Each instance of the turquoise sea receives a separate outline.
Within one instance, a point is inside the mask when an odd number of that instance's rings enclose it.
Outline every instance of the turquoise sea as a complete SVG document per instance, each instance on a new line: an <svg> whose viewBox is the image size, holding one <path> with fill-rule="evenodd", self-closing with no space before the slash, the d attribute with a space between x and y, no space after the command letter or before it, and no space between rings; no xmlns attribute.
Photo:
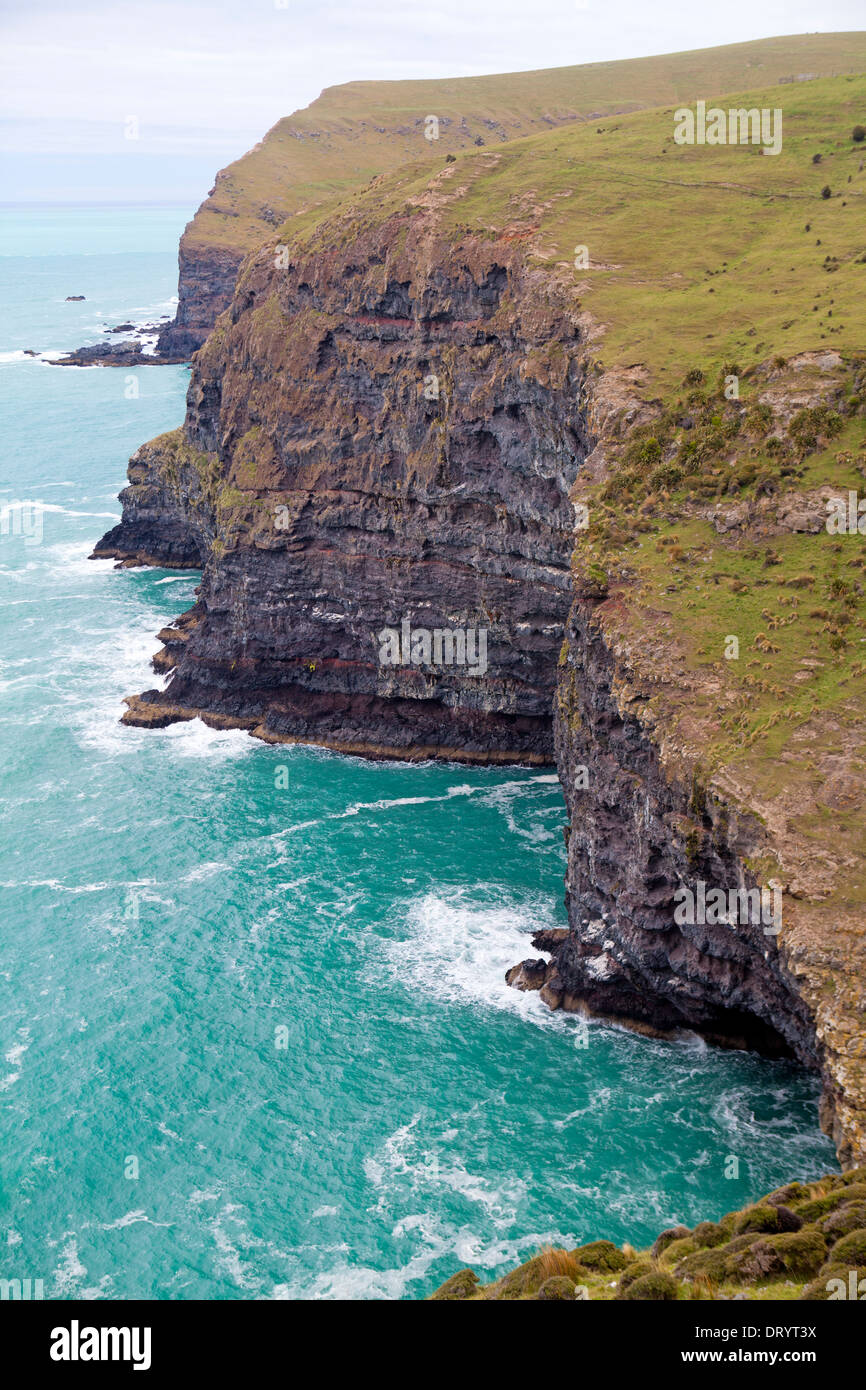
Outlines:
<svg viewBox="0 0 866 1390"><path fill-rule="evenodd" d="M196 577L87 561L92 544L115 520L129 453L183 418L186 368L65 369L23 355L95 342L103 325L173 313L178 236L192 209L6 209L2 245L0 564L0 1277L43 1279L46 1298L397 1298L422 1296L464 1264L492 1277L548 1242L570 1245L599 1236L645 1244L671 1222L714 1218L783 1181L836 1168L833 1149L817 1128L817 1081L792 1065L709 1049L698 1040L664 1044L548 1012L536 997L507 989L504 970L529 953L532 929L563 923L563 802L555 776L531 771L371 764L312 749L279 749L193 723L154 733L120 727L121 697L158 683L149 666L159 628L191 603ZM19 501L40 502L27 535L15 523Z"/></svg>

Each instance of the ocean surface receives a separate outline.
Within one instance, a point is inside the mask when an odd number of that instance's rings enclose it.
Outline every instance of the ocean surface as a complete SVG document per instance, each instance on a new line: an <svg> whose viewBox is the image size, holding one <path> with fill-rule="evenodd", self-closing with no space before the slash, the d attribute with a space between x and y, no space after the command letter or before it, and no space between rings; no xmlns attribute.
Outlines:
<svg viewBox="0 0 866 1390"><path fill-rule="evenodd" d="M139 444L183 419L186 367L62 369L23 351L54 352L99 339L104 326L173 313L178 236L192 209L49 209L6 211L0 258L2 444L0 578L0 1277L43 1279L46 1298L398 1298L423 1296L465 1264L490 1278L547 1243L572 1245L597 1236L646 1244L669 1223L714 1218L784 1181L836 1169L832 1147L817 1129L818 1082L795 1066L707 1048L698 1040L664 1043L548 1012L537 997L508 990L504 971L529 953L532 930L563 923L563 802L555 776L527 770L369 764L313 749L268 747L239 732L216 733L196 722L157 732L121 728L122 696L158 684L149 664L159 628L191 604L196 577L87 561L93 544L118 516L127 458Z"/></svg>

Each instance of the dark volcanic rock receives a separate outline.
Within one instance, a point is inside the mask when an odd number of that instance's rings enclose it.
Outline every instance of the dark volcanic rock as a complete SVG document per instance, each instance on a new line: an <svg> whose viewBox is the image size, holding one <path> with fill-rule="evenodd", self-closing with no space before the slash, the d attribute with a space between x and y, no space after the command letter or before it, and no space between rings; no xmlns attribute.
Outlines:
<svg viewBox="0 0 866 1390"><path fill-rule="evenodd" d="M540 990L545 985L549 963L543 959L528 959L510 968L506 975L506 982L513 987L526 991Z"/></svg>
<svg viewBox="0 0 866 1390"><path fill-rule="evenodd" d="M201 502L201 486L197 473L186 465L186 453L177 447L172 453L175 436L164 436L142 446L131 459L128 470L129 486L120 494L123 510L122 522L100 539L90 558L115 558L125 566L152 565L176 568L199 568L204 562L207 544L204 522L197 528L193 520L196 504Z"/></svg>
<svg viewBox="0 0 866 1390"><path fill-rule="evenodd" d="M144 352L137 340L117 343L101 343L84 346L55 361L54 365L65 366L152 366L172 362L178 364L186 360L182 355L171 357L164 356L157 358L151 353Z"/></svg>
<svg viewBox="0 0 866 1390"><path fill-rule="evenodd" d="M230 304L244 252L191 241L186 235L181 241L179 255L178 309L175 319L161 328L157 345L157 354L161 361L186 360L202 345L213 327L217 318Z"/></svg>
<svg viewBox="0 0 866 1390"><path fill-rule="evenodd" d="M637 716L624 709L614 693L618 678L616 661L592 625L592 604L576 602L569 618L568 659L562 667L556 714L557 759L571 821L566 887L571 933L555 952L555 964L565 995L599 1013L662 1030L694 1029L720 1043L751 1047L776 1055L795 1054L810 1067L818 1064L813 1020L777 948L776 941L758 925L675 925L675 889L701 881L723 888L755 887L742 862L766 842L758 821L716 801L698 785L680 785L661 767L660 752Z"/></svg>
<svg viewBox="0 0 866 1390"><path fill-rule="evenodd" d="M123 367L179 364L187 361L190 353L179 347L175 351L154 349L153 338L165 330L165 324L162 320L157 323L134 324L130 321L106 328L104 332L109 335L124 333L132 336L116 343L100 343L83 346L56 360L54 365L69 366L90 366L94 365Z"/></svg>
<svg viewBox="0 0 866 1390"><path fill-rule="evenodd" d="M207 711L256 725L262 737L313 741L372 756L442 757L475 761L551 762L553 754L551 714L556 668L570 597L569 565L573 516L568 494L587 447L577 401L581 377L578 330L547 296L548 278L526 270L513 247L471 241L422 257L418 232L401 217L325 262L315 256L277 272L272 250L249 263L231 311L195 360L185 431L141 449L131 465L123 521L94 552L134 562L205 563L196 627L179 648L167 691L143 698L175 709ZM381 631L410 628L487 635L486 669L428 660L383 664Z"/></svg>
<svg viewBox="0 0 866 1390"><path fill-rule="evenodd" d="M568 807L567 932L538 932L533 947L553 957L516 965L508 977L555 1008L602 1014L654 1034L694 1029L715 1042L796 1057L823 1074L823 1120L845 1158L862 1154L864 1106L851 1065L863 1029L828 925L795 910L778 939L759 925L676 925L673 895L682 884L748 890L762 886L750 865L781 862L765 821L749 811L749 786L731 793L701 783L696 753L644 693L626 643L602 616L626 608L614 575L572 565L575 480L595 477L607 430L637 419L621 373L590 369L579 308L559 291L556 274L531 265L515 236L449 239L419 206L377 225L338 219L285 269L276 269L273 245L247 260L229 309L194 358L184 427L142 447L131 461L122 519L93 552L125 563L204 567L196 607L162 634L156 666L170 674L166 689L130 697L124 723L157 728L199 715L215 727L242 727L267 740L312 742L371 757L545 764L556 757ZM399 634L405 620L413 631L486 634L484 667L432 660L423 647L383 663L383 631ZM680 664L667 673L675 709L688 702L689 669ZM220 275L202 267L202 296L222 294Z"/></svg>

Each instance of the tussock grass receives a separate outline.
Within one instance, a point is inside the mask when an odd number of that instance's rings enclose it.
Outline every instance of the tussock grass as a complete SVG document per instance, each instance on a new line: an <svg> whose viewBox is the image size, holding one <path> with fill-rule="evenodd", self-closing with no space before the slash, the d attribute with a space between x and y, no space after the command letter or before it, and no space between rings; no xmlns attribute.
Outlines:
<svg viewBox="0 0 866 1390"><path fill-rule="evenodd" d="M562 1248L557 1248L550 1246L544 1246L538 1253L537 1258L540 1283L555 1276L566 1276L579 1283L584 1272L572 1253Z"/></svg>

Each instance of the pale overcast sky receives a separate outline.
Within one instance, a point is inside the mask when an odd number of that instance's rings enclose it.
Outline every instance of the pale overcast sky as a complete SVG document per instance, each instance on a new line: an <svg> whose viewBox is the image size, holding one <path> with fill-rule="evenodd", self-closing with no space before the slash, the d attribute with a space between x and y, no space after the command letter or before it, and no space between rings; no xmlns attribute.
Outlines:
<svg viewBox="0 0 866 1390"><path fill-rule="evenodd" d="M68 0L0 0L0 150L4 167L2 200L175 200L198 204L217 170L252 146L276 120L313 100L324 87L351 80L466 75L566 65L712 46L781 34L862 29L866 12L864 0L730 0L718 4L668 0L356 0L356 4L311 0ZM139 121L139 140L124 139L124 126L131 116Z"/></svg>

